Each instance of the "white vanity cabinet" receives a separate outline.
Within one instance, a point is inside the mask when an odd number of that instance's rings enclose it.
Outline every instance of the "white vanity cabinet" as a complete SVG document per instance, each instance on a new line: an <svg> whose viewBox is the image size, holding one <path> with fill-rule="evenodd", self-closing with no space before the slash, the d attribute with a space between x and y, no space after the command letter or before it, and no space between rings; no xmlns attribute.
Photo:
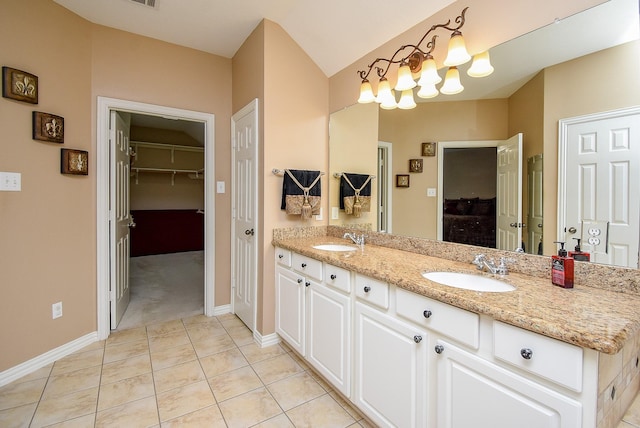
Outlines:
<svg viewBox="0 0 640 428"><path fill-rule="evenodd" d="M305 278L301 275L285 267L279 266L276 269L275 291L276 293L276 332L296 351L303 356L305 355L305 336L306 316L305 300L306 295Z"/></svg>

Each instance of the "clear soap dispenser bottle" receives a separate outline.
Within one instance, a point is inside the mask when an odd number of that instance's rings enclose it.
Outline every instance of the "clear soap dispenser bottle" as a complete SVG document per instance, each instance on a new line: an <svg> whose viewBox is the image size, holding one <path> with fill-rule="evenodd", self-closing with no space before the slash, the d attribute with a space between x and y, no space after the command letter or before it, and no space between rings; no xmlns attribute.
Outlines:
<svg viewBox="0 0 640 428"><path fill-rule="evenodd" d="M553 255L551 267L552 275L552 283L563 288L573 288L574 282L574 259L568 256L567 250L564 247L565 242L557 242L561 247L557 255Z"/></svg>

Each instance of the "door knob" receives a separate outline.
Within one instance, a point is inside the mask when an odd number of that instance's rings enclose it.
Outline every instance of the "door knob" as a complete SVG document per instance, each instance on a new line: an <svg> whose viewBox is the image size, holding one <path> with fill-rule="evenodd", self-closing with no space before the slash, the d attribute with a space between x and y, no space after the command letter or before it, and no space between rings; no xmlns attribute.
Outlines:
<svg viewBox="0 0 640 428"><path fill-rule="evenodd" d="M574 234L578 231L577 230L575 227L570 227L568 230L569 233Z"/></svg>
<svg viewBox="0 0 640 428"><path fill-rule="evenodd" d="M132 217L131 218L131 219L128 224L127 226L130 228L135 228L136 226L136 224Z"/></svg>
<svg viewBox="0 0 640 428"><path fill-rule="evenodd" d="M246 235L250 236L249 235L253 236L254 234L254 229L252 228L253 229L248 229L244 231L245 235Z"/></svg>

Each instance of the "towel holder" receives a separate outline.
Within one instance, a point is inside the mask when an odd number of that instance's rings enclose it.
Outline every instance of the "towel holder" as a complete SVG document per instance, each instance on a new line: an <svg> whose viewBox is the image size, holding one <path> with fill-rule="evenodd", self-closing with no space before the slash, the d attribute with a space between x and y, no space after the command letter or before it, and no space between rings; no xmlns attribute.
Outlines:
<svg viewBox="0 0 640 428"><path fill-rule="evenodd" d="M338 178L343 177L341 176L345 173L334 173L333 176L334 178ZM371 179L375 179L377 177L374 175L370 175Z"/></svg>
<svg viewBox="0 0 640 428"><path fill-rule="evenodd" d="M285 171L284 169L280 169L274 168L273 170L272 168L272 173L275 175L281 176L284 175ZM321 177L322 176L326 174L324 172L320 172Z"/></svg>

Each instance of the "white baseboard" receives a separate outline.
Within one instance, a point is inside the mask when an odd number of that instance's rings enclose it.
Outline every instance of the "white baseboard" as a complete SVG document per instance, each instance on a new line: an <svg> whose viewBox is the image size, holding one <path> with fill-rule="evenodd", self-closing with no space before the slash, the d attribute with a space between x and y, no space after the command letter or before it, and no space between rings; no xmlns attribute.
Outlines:
<svg viewBox="0 0 640 428"><path fill-rule="evenodd" d="M227 305L215 306L213 312L213 316L217 316L226 314L231 313L231 306L232 305L228 304Z"/></svg>
<svg viewBox="0 0 640 428"><path fill-rule="evenodd" d="M263 336L257 331L253 331L253 336L254 340L259 347L262 348L273 345L280 343L280 337L275 333Z"/></svg>
<svg viewBox="0 0 640 428"><path fill-rule="evenodd" d="M79 350L97 341L98 339L97 331L85 335L20 364L4 371L0 373L0 387L12 382L43 367Z"/></svg>

